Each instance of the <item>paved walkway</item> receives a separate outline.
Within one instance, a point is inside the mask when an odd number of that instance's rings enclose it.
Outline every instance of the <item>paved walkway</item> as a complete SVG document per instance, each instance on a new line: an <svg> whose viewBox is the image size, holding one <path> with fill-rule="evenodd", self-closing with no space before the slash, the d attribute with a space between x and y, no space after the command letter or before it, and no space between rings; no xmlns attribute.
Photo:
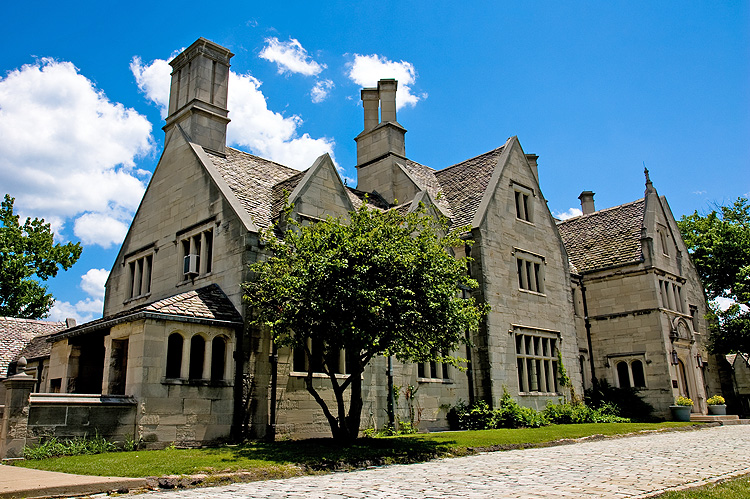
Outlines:
<svg viewBox="0 0 750 499"><path fill-rule="evenodd" d="M149 493L157 499L320 498L602 498L643 498L665 490L704 483L736 475L750 473L750 424L709 428L696 431L662 433L545 448L490 453L418 464L391 466L346 473L249 483L201 489Z"/></svg>
<svg viewBox="0 0 750 499"><path fill-rule="evenodd" d="M145 479L87 476L36 470L15 466L0 465L0 499L13 498L25 498L48 497L66 495L80 495L97 493L121 489L129 489L143 487L147 484Z"/></svg>

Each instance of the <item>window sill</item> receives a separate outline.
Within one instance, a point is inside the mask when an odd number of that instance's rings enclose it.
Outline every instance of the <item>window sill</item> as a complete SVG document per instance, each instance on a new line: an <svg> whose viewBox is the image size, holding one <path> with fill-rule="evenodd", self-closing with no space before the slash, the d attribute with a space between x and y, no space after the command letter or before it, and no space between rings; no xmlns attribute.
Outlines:
<svg viewBox="0 0 750 499"><path fill-rule="evenodd" d="M519 291L525 293L527 293L533 295L542 297L546 297L546 294L526 289L520 288L518 288Z"/></svg>
<svg viewBox="0 0 750 499"><path fill-rule="evenodd" d="M554 397L558 397L562 396L562 393L558 392L519 392L518 396L529 396L533 397L540 396Z"/></svg>
<svg viewBox="0 0 750 499"><path fill-rule="evenodd" d="M151 292L148 293L132 297L129 298L124 301L123 304L129 304L129 303L138 301L151 296Z"/></svg>
<svg viewBox="0 0 750 499"><path fill-rule="evenodd" d="M417 380L418 383L433 383L448 384L452 384L454 383L453 379L447 378L432 378L418 377Z"/></svg>
<svg viewBox="0 0 750 499"><path fill-rule="evenodd" d="M534 222L517 217L516 216L516 220L517 222L521 222L523 223L531 226L535 226Z"/></svg>
<svg viewBox="0 0 750 499"><path fill-rule="evenodd" d="M289 376L292 377L300 377L302 378L307 377L308 373L306 372L294 371L290 371ZM329 379L329 375L325 373L317 372L313 372L313 378L318 378ZM345 379L349 377L349 374L335 374L336 379Z"/></svg>
<svg viewBox="0 0 750 499"><path fill-rule="evenodd" d="M195 275L195 277L189 277L182 280L177 283L176 287L178 287L194 283L195 281L199 281L209 277L212 276L212 272L206 272L208 273Z"/></svg>
<svg viewBox="0 0 750 499"><path fill-rule="evenodd" d="M233 381L223 380L192 379L178 378L163 378L160 382L164 385L175 385L196 386L219 387L230 387L234 385Z"/></svg>

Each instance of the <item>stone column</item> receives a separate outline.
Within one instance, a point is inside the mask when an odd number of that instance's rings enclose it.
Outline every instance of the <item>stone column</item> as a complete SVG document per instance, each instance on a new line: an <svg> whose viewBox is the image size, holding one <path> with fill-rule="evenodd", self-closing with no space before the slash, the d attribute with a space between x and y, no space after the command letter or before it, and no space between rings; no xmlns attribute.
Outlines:
<svg viewBox="0 0 750 499"><path fill-rule="evenodd" d="M29 399L37 380L25 374L26 360L22 357L18 362L18 369L21 373L10 377L3 381L6 390L5 405L0 432L0 458L18 458L23 457L23 449L26 443L28 421L30 404Z"/></svg>

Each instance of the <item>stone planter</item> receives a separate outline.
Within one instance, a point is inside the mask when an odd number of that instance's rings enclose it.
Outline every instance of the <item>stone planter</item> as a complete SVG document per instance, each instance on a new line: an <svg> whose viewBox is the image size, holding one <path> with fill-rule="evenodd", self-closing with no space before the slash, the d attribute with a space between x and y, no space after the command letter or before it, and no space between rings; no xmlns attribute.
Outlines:
<svg viewBox="0 0 750 499"><path fill-rule="evenodd" d="M683 406L672 405L670 408L672 415L672 419L675 421L686 422L690 422L690 415L692 408L691 406Z"/></svg>
<svg viewBox="0 0 750 499"><path fill-rule="evenodd" d="M726 415L726 405L708 405L708 413L711 415Z"/></svg>

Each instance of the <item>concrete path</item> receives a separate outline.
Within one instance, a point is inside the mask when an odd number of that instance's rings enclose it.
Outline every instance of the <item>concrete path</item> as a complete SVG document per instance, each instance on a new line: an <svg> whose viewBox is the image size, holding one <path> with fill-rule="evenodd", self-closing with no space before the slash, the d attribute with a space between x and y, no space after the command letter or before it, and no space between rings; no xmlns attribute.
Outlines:
<svg viewBox="0 0 750 499"><path fill-rule="evenodd" d="M149 493L154 499L325 498L569 498L645 498L662 491L704 484L718 479L750 473L750 424L702 429L695 431L660 433L545 448L490 453L418 464L391 466L346 473L249 483L201 489Z"/></svg>
<svg viewBox="0 0 750 499"><path fill-rule="evenodd" d="M69 474L29 469L18 466L12 466L0 465L0 499L49 497L64 496L75 496L119 490L140 488L146 485L146 479L87 476Z"/></svg>

